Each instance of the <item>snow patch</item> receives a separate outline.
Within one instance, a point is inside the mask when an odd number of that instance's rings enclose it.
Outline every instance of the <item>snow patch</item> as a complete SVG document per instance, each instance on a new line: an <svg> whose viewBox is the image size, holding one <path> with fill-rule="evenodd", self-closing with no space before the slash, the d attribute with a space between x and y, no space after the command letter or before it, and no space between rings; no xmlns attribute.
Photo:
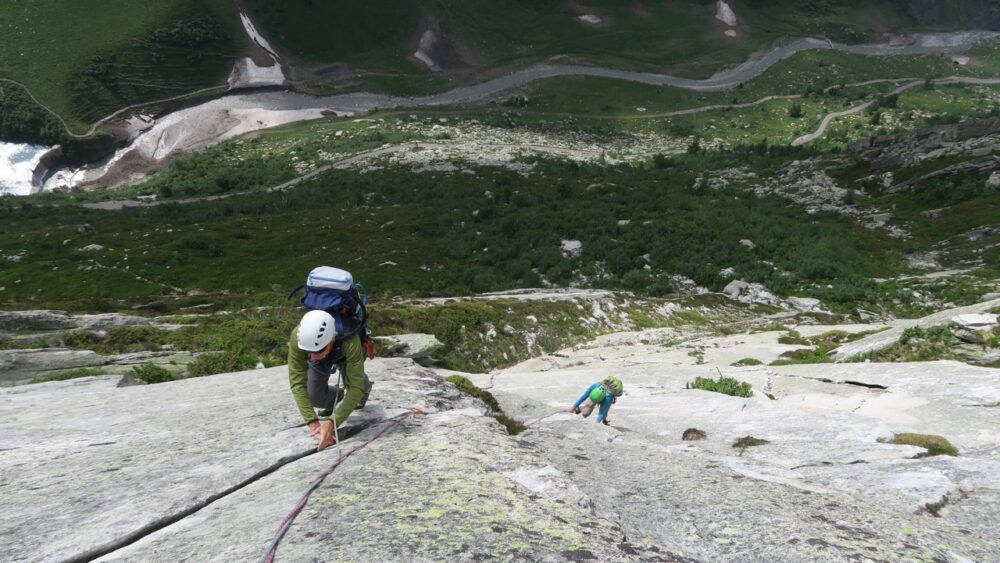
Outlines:
<svg viewBox="0 0 1000 563"><path fill-rule="evenodd" d="M414 54L414 57L421 61L432 71L440 71L440 68L434 60L430 57L429 53L437 41L437 37L433 30L428 29L422 34L419 42L418 49Z"/></svg>
<svg viewBox="0 0 1000 563"><path fill-rule="evenodd" d="M280 58L268 42L256 29L249 17L245 13L241 12L240 17L245 30L252 40L269 54L276 62L280 60Z"/></svg>
<svg viewBox="0 0 1000 563"><path fill-rule="evenodd" d="M602 23L603 19L599 16L594 14L585 14L587 15L582 15L578 17L579 20L584 22L590 24L596 25Z"/></svg>
<svg viewBox="0 0 1000 563"><path fill-rule="evenodd" d="M717 8L715 17L729 26L737 26L737 17L727 2L721 0L717 0Z"/></svg>
<svg viewBox="0 0 1000 563"><path fill-rule="evenodd" d="M268 67L262 67L255 64L251 58L242 58L236 62L228 79L228 84L230 89L254 86L279 85L283 85L285 80L281 67L278 63Z"/></svg>

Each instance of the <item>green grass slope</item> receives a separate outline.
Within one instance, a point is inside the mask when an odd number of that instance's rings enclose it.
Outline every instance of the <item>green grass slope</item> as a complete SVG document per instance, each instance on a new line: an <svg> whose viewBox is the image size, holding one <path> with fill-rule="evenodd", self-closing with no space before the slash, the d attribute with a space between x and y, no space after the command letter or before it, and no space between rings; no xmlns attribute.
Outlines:
<svg viewBox="0 0 1000 563"><path fill-rule="evenodd" d="M715 18L715 3L702 0L652 1L483 0L448 2L441 0L376 0L360 4L289 0L278 4L264 0L247 0L247 6L264 31L301 67L298 76L306 86L319 90L360 87L404 93L433 91L460 78L520 66L560 56L563 62L575 62L704 78L728 65L738 64L781 37L817 35L850 42L875 40L880 32L918 28L903 2L882 0L864 2L797 0L786 2L739 0L730 2L739 20L735 39L724 36L725 25ZM428 28L447 36L451 43L439 51L445 71L437 80L414 56L420 36ZM353 70L349 79L328 66L336 62ZM578 19L588 13L602 18L596 25Z"/></svg>
<svg viewBox="0 0 1000 563"><path fill-rule="evenodd" d="M4 24L0 37L0 77L24 84L38 102L64 118L74 132L83 133L90 123L126 105L173 96L209 86L224 84L233 61L243 46L243 33L234 5L229 0L160 0L150 3L127 0L51 0L47 1L21 0L0 3L0 21ZM8 82L3 84L5 92L15 87ZM14 110L4 107L4 114Z"/></svg>

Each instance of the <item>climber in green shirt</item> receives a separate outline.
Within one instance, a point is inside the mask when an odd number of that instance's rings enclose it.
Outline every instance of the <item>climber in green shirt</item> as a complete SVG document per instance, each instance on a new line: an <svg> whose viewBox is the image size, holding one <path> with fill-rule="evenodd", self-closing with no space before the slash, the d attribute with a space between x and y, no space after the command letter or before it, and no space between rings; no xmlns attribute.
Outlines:
<svg viewBox="0 0 1000 563"><path fill-rule="evenodd" d="M335 426L339 429L352 411L364 407L373 386L365 374L364 365L365 355L360 336L354 332L344 336L337 334L333 317L325 311L315 310L305 314L300 323L291 333L288 351L288 364L289 382L294 400L309 428L310 435L318 440L317 450L321 451L335 443ZM339 370L344 379L346 392L338 385L331 386L329 380ZM318 417L315 409L320 409Z"/></svg>

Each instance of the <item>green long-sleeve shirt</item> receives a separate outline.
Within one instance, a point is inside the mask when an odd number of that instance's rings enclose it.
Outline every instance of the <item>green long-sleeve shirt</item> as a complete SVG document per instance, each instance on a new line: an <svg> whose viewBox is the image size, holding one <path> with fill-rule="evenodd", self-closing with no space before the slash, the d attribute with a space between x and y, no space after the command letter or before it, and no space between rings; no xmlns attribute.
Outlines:
<svg viewBox="0 0 1000 563"><path fill-rule="evenodd" d="M335 423L339 428L360 402L364 394L365 379L363 350L359 336L355 335L344 341L341 346L346 362L346 372L344 376L346 387L346 394L335 410L334 417ZM291 333L288 348L288 366L289 382L292 394L298 409L307 423L317 420L315 410L309 399L307 389L308 367L308 352L299 349L297 343L297 326Z"/></svg>

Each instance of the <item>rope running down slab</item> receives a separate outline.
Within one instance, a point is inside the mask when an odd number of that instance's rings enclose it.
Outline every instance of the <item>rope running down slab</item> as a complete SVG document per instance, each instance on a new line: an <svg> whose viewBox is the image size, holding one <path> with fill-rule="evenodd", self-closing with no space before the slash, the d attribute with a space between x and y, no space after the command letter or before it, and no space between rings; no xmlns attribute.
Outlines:
<svg viewBox="0 0 1000 563"><path fill-rule="evenodd" d="M320 485L326 477L333 473L342 462L409 418L416 415L425 415L426 413L419 408L413 407L407 412L394 417L389 424L369 439L341 455L325 470L318 474L310 484L299 501L283 520L269 546L266 553L261 559L261 563L273 563L279 543L290 528L294 520L305 507L311 495Z"/></svg>

